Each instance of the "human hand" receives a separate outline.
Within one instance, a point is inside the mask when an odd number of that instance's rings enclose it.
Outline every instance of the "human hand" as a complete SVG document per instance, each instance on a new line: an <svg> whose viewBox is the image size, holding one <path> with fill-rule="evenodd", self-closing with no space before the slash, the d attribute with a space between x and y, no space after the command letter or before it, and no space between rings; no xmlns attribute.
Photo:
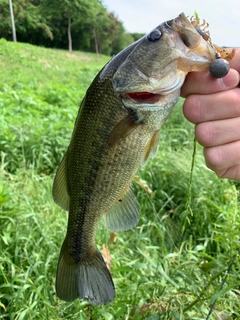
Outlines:
<svg viewBox="0 0 240 320"><path fill-rule="evenodd" d="M228 74L223 79L216 79L211 76L209 72L195 72L189 73L181 90L181 96L186 97L183 107L183 112L186 118L191 122L195 124L195 135L197 140L204 148L204 154L206 165L216 173L219 178L227 178L240 181L240 90L239 86L240 76L240 49L237 49L234 57L230 64L231 68Z"/></svg>

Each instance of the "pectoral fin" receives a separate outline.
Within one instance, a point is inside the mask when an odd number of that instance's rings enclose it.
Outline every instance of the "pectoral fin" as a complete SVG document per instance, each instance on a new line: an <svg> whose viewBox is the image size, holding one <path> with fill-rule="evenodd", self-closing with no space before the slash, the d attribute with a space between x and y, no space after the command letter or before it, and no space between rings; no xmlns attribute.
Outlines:
<svg viewBox="0 0 240 320"><path fill-rule="evenodd" d="M150 158L154 158L156 155L158 151L160 138L160 132L158 131L156 131L153 135L147 146L145 150L144 156L141 164L144 166L148 160Z"/></svg>
<svg viewBox="0 0 240 320"><path fill-rule="evenodd" d="M137 225L137 224L139 220L139 211L135 196L130 188L127 191L118 201L105 215L105 225L108 230L115 232L122 231L130 229Z"/></svg>
<svg viewBox="0 0 240 320"><path fill-rule="evenodd" d="M138 118L136 112L132 111L129 115L120 121L113 129L111 133L107 142L108 147L112 147L118 143L121 139L123 139L137 128L142 122L138 120Z"/></svg>
<svg viewBox="0 0 240 320"><path fill-rule="evenodd" d="M54 201L63 209L67 211L69 210L69 196L67 186L67 153L66 153L63 158L59 166L54 179L52 193Z"/></svg>

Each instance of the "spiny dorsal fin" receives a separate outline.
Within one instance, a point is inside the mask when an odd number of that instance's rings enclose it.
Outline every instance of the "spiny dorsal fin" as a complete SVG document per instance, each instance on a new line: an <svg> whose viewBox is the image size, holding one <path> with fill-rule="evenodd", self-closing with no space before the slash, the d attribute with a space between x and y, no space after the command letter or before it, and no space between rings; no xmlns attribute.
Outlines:
<svg viewBox="0 0 240 320"><path fill-rule="evenodd" d="M69 210L69 196L67 186L67 152L66 152L58 168L54 179L52 191L53 198L55 202L56 203L63 209L67 211Z"/></svg>
<svg viewBox="0 0 240 320"><path fill-rule="evenodd" d="M106 228L114 232L122 231L130 229L136 226L139 220L139 211L135 196L130 188L127 191L121 199L119 199L115 205L105 214L105 218L104 220Z"/></svg>

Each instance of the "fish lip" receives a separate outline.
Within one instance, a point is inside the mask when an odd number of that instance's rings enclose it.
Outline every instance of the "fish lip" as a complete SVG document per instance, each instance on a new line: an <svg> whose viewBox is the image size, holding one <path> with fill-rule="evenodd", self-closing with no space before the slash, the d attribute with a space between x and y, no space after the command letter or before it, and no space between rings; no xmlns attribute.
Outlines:
<svg viewBox="0 0 240 320"><path fill-rule="evenodd" d="M165 26L169 28L170 29L172 29L172 25L173 25L175 19L170 19L172 20L165 21Z"/></svg>
<svg viewBox="0 0 240 320"><path fill-rule="evenodd" d="M148 86L144 86L139 91L137 86L131 86L120 88L122 87L116 88L114 88L117 94L122 98L130 99L130 100L144 104L146 101L152 104L156 102L163 96L165 96L177 91L181 88L185 79L185 74L186 73L182 72L176 76L172 76L173 81L168 83L167 85L161 85L160 79L155 78L155 81L153 81L153 78L148 78ZM146 94L146 100L144 96ZM133 97L134 93L136 95ZM138 98L142 98L143 99L138 99Z"/></svg>
<svg viewBox="0 0 240 320"><path fill-rule="evenodd" d="M183 11L182 13L181 13L176 17L170 20L165 21L165 27L168 27L170 29L174 29L174 25L177 23L178 25L180 21L181 24L190 25L191 25L191 23L184 13Z"/></svg>
<svg viewBox="0 0 240 320"><path fill-rule="evenodd" d="M174 28L174 26L175 24L184 28L188 27L193 28L195 29L190 21L187 17L183 11L182 13L181 13L175 18L169 21L166 22L168 22L170 26Z"/></svg>

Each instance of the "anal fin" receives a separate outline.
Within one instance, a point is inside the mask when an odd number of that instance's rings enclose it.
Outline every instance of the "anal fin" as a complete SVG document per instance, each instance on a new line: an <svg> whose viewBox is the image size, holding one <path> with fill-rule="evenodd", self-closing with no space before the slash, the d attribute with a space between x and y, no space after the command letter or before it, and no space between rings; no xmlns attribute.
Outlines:
<svg viewBox="0 0 240 320"><path fill-rule="evenodd" d="M130 187L125 193L104 216L105 227L111 231L116 232L127 230L132 228L136 226L139 220L139 211L137 202L135 196L132 191Z"/></svg>

